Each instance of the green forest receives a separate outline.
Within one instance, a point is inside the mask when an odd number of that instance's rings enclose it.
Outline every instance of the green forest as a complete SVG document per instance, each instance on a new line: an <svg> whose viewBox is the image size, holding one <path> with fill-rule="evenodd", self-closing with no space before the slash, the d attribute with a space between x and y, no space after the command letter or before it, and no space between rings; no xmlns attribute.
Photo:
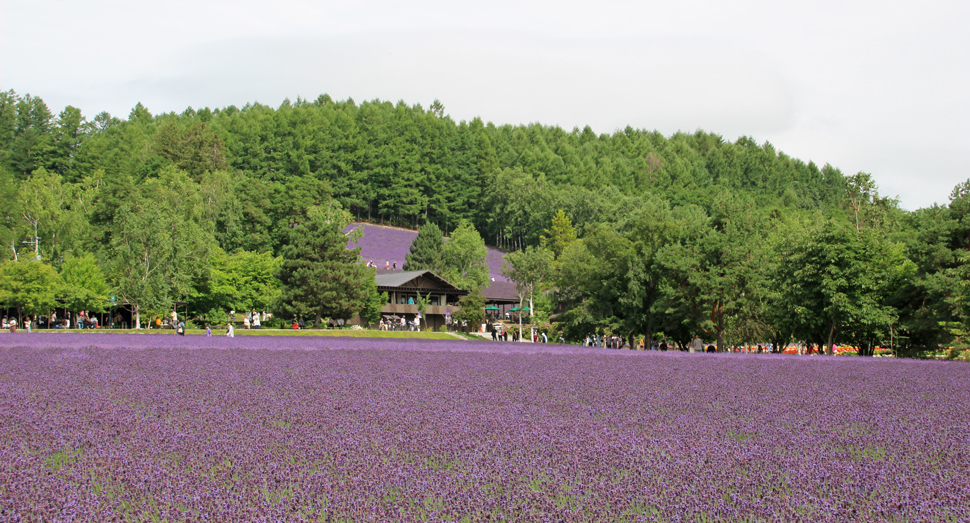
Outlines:
<svg viewBox="0 0 970 523"><path fill-rule="evenodd" d="M287 100L276 108L259 104L155 114L139 103L123 118L103 112L90 117L70 105L55 115L40 97L0 91L0 184L1 300L9 306L39 312L55 298L91 311L110 306L110 299L124 299L152 315L166 310L174 300L187 302L192 315L232 309L305 310L284 303L280 279L299 240L320 227L342 228L353 219L415 228L435 223L446 236L467 222L488 244L549 260L548 266L525 277L557 313L554 328L573 341L593 331L685 341L696 333L719 346L742 343L805 341L821 345L892 346L900 356L921 356L947 346L962 347L970 325L967 282L970 257L970 182L953 188L949 204L908 212L880 192L868 173L845 174L832 166L799 160L747 136L731 142L710 131L667 135L629 127L611 134L541 125L498 125L478 119L455 122L437 100L428 107L381 101ZM330 313L343 315L372 297L360 293ZM354 271L355 278L364 282L368 271Z"/></svg>

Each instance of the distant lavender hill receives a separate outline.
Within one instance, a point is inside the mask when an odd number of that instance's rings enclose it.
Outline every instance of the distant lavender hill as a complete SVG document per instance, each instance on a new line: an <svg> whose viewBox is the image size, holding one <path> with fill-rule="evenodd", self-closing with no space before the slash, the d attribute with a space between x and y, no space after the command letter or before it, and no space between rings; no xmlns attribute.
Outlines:
<svg viewBox="0 0 970 523"><path fill-rule="evenodd" d="M404 264L404 257L411 247L411 243L418 234L418 231L365 223L351 223L343 232L348 232L354 229L362 229L364 234L356 244L352 242L347 242L347 248L360 247L360 256L377 264L377 274L383 274L389 271L384 268L385 262L392 267L397 261L397 270L401 271ZM511 297L515 296L515 291L508 279L502 276L502 264L505 260L505 252L494 247L488 247L488 276L496 282L491 286L493 291L501 291L501 295ZM493 293L484 293L489 297Z"/></svg>

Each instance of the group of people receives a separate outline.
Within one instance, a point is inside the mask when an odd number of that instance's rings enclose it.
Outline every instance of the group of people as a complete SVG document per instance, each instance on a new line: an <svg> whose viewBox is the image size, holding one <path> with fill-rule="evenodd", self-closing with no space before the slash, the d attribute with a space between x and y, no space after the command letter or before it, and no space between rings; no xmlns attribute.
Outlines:
<svg viewBox="0 0 970 523"><path fill-rule="evenodd" d="M615 335L608 335L590 334L585 337L583 344L584 346L610 348L613 349L619 349L624 347L625 341L623 337Z"/></svg>
<svg viewBox="0 0 970 523"><path fill-rule="evenodd" d="M497 326L491 330L491 336L493 341L511 341L516 342L521 340L520 334L517 330L513 330L511 333L507 330ZM533 331L532 334L532 343L548 343L548 336L545 332ZM561 344L565 341L561 338Z"/></svg>
<svg viewBox="0 0 970 523"><path fill-rule="evenodd" d="M6 330L8 329L14 332L18 327L18 322L17 318L11 317L2 317L2 329ZM32 319L29 315L23 319L23 327L27 332L31 332Z"/></svg>
<svg viewBox="0 0 970 523"><path fill-rule="evenodd" d="M414 320L408 320L404 317L398 318L381 318L379 322L379 330L386 331L414 331L420 329L420 319L416 317Z"/></svg>
<svg viewBox="0 0 970 523"><path fill-rule="evenodd" d="M22 328L28 332L32 332L32 327L43 328L70 329L72 325L72 317L70 312L66 313L64 319L59 319L55 311L48 318L42 315L35 316L31 315L24 316L20 321L15 317L3 317L0 326L3 330ZM96 329L100 327L99 321L96 315L90 314L86 311L80 311L74 317L75 329Z"/></svg>
<svg viewBox="0 0 970 523"><path fill-rule="evenodd" d="M517 331L512 331L511 333L507 330L503 328L493 329L491 333L493 341L511 341L516 342L520 340L520 333Z"/></svg>
<svg viewBox="0 0 970 523"><path fill-rule="evenodd" d="M397 270L397 265L396 261L392 262L385 259L385 270ZM370 267L377 268L377 263L372 260L368 260L365 264L366 267Z"/></svg>

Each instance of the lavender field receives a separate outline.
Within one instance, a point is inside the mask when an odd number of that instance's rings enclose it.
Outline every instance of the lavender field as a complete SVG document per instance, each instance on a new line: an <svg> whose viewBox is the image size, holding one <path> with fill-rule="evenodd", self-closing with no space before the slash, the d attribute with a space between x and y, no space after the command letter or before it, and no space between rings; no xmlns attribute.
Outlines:
<svg viewBox="0 0 970 523"><path fill-rule="evenodd" d="M498 521L970 521L970 366L964 363L766 355L661 353L482 342L305 338L60 334L0 334L0 521Z"/></svg>

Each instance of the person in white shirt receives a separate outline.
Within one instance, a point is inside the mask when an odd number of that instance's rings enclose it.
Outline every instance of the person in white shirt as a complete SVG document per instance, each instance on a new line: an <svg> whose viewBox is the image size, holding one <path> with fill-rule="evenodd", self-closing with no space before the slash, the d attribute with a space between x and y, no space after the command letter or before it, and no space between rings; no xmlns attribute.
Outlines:
<svg viewBox="0 0 970 523"><path fill-rule="evenodd" d="M233 326L231 322L227 323L227 337L233 338L234 336L234 330Z"/></svg>

